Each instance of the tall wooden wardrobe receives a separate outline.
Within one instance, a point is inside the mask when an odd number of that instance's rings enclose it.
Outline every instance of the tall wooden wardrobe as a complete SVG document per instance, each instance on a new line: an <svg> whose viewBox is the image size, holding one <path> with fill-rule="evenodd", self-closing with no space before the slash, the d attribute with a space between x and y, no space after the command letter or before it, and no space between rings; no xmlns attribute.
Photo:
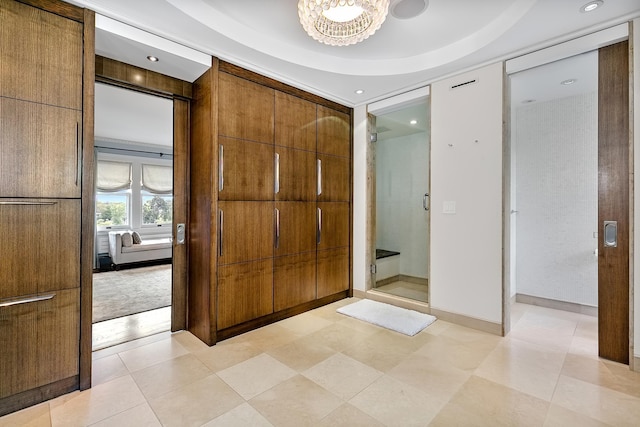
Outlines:
<svg viewBox="0 0 640 427"><path fill-rule="evenodd" d="M91 259L81 264L82 254L90 253L92 242L82 242L81 231L92 216L91 203L82 195L92 174L83 169L84 157L93 158L92 141L84 141L93 128L85 129L85 111L93 111L92 100L83 90L85 76L93 80L93 68L85 69L85 58L93 59L93 13L58 1L21 2L10 0L0 0L0 227L2 231L0 242L0 416L81 387L81 283L90 273ZM92 84L87 93L94 93Z"/></svg>
<svg viewBox="0 0 640 427"><path fill-rule="evenodd" d="M194 83L194 100L192 105L189 329L210 346L217 341L348 296L351 292L351 140L351 109L224 62L214 61L214 66Z"/></svg>

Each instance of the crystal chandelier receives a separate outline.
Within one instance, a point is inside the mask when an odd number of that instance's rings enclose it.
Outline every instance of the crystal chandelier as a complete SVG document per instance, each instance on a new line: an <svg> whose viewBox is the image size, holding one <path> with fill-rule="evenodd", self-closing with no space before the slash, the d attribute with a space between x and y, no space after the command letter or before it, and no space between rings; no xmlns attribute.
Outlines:
<svg viewBox="0 0 640 427"><path fill-rule="evenodd" d="M344 46L357 43L367 38L380 28L386 17L389 6L389 0L298 0L298 12L301 24L308 34L319 42L334 46Z"/></svg>

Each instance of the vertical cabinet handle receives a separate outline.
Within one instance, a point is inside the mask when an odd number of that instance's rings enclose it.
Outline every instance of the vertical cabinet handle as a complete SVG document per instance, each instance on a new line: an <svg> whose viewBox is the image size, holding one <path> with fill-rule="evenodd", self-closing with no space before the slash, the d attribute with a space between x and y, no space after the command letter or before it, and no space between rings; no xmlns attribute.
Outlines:
<svg viewBox="0 0 640 427"><path fill-rule="evenodd" d="M275 249L279 248L280 236L280 210L276 208L275 211Z"/></svg>
<svg viewBox="0 0 640 427"><path fill-rule="evenodd" d="M223 256L224 242L224 213L222 209L220 209L219 212L219 243L219 256Z"/></svg>
<svg viewBox="0 0 640 427"><path fill-rule="evenodd" d="M224 149L223 145L220 145L219 148L219 191L222 191L224 187Z"/></svg>
<svg viewBox="0 0 640 427"><path fill-rule="evenodd" d="M275 194L278 194L280 190L280 157L279 153L275 153L274 166L274 172L275 176L274 189Z"/></svg>
<svg viewBox="0 0 640 427"><path fill-rule="evenodd" d="M318 196L322 194L322 161L319 159L317 159L317 194Z"/></svg>
<svg viewBox="0 0 640 427"><path fill-rule="evenodd" d="M80 151L81 147L80 140L80 126L78 122L76 122L76 170L75 185L78 186L80 178L81 170L81 156Z"/></svg>
<svg viewBox="0 0 640 427"><path fill-rule="evenodd" d="M317 244L321 244L322 224L322 210L321 208L317 208Z"/></svg>

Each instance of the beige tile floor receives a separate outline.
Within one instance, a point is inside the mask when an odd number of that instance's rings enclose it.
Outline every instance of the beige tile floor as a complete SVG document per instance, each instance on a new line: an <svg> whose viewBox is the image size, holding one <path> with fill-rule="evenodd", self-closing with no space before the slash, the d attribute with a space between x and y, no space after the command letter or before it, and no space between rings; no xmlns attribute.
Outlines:
<svg viewBox="0 0 640 427"><path fill-rule="evenodd" d="M504 339L439 320L412 338L337 314L336 307L356 301L351 298L219 343L210 349L187 332L159 334L94 353L94 387L87 391L75 392L0 419L0 426L310 426L639 426L640 414L640 373L632 372L625 366L597 358L597 322L594 317L519 304L512 306L512 332Z"/></svg>
<svg viewBox="0 0 640 427"><path fill-rule="evenodd" d="M428 286L426 285L413 283L402 281L397 281L384 285L375 287L376 291L382 292L405 298L406 298L422 302L428 302Z"/></svg>

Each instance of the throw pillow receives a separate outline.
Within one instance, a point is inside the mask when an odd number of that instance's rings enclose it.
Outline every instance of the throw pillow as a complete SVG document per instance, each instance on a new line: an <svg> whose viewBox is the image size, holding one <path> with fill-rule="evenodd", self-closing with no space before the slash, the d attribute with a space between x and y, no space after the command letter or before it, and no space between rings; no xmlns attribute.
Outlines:
<svg viewBox="0 0 640 427"><path fill-rule="evenodd" d="M141 238L140 234L136 231L135 230L132 234L133 245L134 244L140 244L142 239Z"/></svg>
<svg viewBox="0 0 640 427"><path fill-rule="evenodd" d="M133 241L132 234L129 232L124 232L126 233L122 233L121 238L123 247L130 247L133 245Z"/></svg>

